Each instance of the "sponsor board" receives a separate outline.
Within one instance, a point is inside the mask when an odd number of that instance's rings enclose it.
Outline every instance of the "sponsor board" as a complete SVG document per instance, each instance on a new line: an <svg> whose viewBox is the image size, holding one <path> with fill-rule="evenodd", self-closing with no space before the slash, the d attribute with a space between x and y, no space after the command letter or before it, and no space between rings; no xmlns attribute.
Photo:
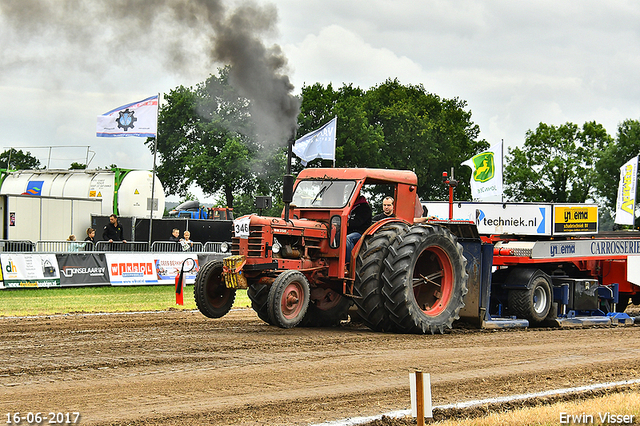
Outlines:
<svg viewBox="0 0 640 426"><path fill-rule="evenodd" d="M193 259L195 263L195 267L190 271L184 273L184 277L185 283L190 284L194 283L197 272L199 269L198 255L182 255L163 256L159 255L155 260L155 264L158 283L169 283L174 284L176 276L179 274L183 263L187 258Z"/></svg>
<svg viewBox="0 0 640 426"><path fill-rule="evenodd" d="M455 202L453 206L453 220L469 220L476 223L479 233L484 235L505 234L548 236L552 235L552 204L483 203ZM426 202L422 205L427 207L429 214L435 216L441 220L449 220L449 204L445 202Z"/></svg>
<svg viewBox="0 0 640 426"><path fill-rule="evenodd" d="M167 254L151 253L147 254L143 253L129 254L107 253L106 258L110 281L111 285L137 285L160 284L174 284L176 276L179 274L182 263L185 259L190 258L196 262L196 268L185 275L185 282L191 284L195 282L195 278L198 262L196 254L180 253Z"/></svg>
<svg viewBox="0 0 640 426"><path fill-rule="evenodd" d="M570 233L573 234L590 234L598 232L598 205L554 205L554 235Z"/></svg>
<svg viewBox="0 0 640 426"><path fill-rule="evenodd" d="M554 241L540 241L535 243L533 248L531 257L535 259L571 257L608 257L615 256L636 255L640 255L640 240L628 239L586 239L582 240Z"/></svg>
<svg viewBox="0 0 640 426"><path fill-rule="evenodd" d="M107 266L106 258L104 253L92 253L88 254L57 254L56 256L59 266L61 286L67 286L82 285L86 284L90 285L109 284L109 276Z"/></svg>
<svg viewBox="0 0 640 426"><path fill-rule="evenodd" d="M13 253L2 253L0 256L0 264L2 268L5 288L39 288L60 287L60 278L58 264L55 254L35 254Z"/></svg>

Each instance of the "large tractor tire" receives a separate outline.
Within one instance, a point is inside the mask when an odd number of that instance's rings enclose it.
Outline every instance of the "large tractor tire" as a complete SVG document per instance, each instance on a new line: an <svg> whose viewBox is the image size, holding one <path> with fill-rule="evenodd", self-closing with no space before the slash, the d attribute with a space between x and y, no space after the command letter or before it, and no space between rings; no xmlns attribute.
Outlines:
<svg viewBox="0 0 640 426"><path fill-rule="evenodd" d="M197 307L202 314L210 318L219 318L227 314L233 305L235 300L236 290L232 289L226 287L222 276L223 266L223 262L218 260L206 263L199 271L196 277L194 288L194 296Z"/></svg>
<svg viewBox="0 0 640 426"><path fill-rule="evenodd" d="M509 313L518 317L526 319L533 325L540 324L549 314L553 302L550 279L544 273L538 272L530 281L527 289L513 289L508 292L508 303Z"/></svg>
<svg viewBox="0 0 640 426"><path fill-rule="evenodd" d="M331 289L327 289L319 287L311 288L310 297L310 301L306 315L300 325L306 327L330 327L339 325L341 321L348 318L348 311L351 303L350 299Z"/></svg>
<svg viewBox="0 0 640 426"><path fill-rule="evenodd" d="M247 290L247 295L251 301L251 305L253 309L257 314L260 319L267 323L272 325L269 318L268 310L267 306L267 302L269 291L269 286L262 284L257 284L253 285L250 285Z"/></svg>
<svg viewBox="0 0 640 426"><path fill-rule="evenodd" d="M267 305L270 323L278 326L282 328L293 328L301 323L308 309L310 298L310 288L309 283L305 276L301 272L294 270L289 270L280 274L272 284L268 294Z"/></svg>
<svg viewBox="0 0 640 426"><path fill-rule="evenodd" d="M386 309L389 313L389 317L398 332L420 334L433 333L443 333L445 328L451 328L454 320L459 319L459 313L464 304L464 297L468 290L468 275L466 271L466 259L463 254L463 249L453 234L445 228L429 225L414 225L405 235L399 235L389 249L389 254L385 260L385 268L382 274L383 288Z"/></svg>
<svg viewBox="0 0 640 426"><path fill-rule="evenodd" d="M409 228L407 224L400 222L395 222L384 226L372 234L365 236L360 250L356 258L356 267L354 287L354 302L358 309L358 313L364 324L374 331L392 331L394 327L384 306L384 298L382 294L382 285L381 276L383 268L383 261L387 257L390 246L398 235L405 234Z"/></svg>

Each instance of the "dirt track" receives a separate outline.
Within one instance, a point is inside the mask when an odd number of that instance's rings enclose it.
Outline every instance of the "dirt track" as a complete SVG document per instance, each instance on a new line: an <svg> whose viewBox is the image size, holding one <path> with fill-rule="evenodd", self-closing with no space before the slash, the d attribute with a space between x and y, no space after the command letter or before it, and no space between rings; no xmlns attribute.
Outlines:
<svg viewBox="0 0 640 426"><path fill-rule="evenodd" d="M423 336L374 333L361 326L349 325L332 329L278 329L261 322L251 309L233 311L223 319L210 321L197 312L171 312L98 316L80 315L12 319L0 318L0 414L19 412L80 412L82 425L303 425L348 417L373 415L408 408L408 372L418 369L431 373L434 405L448 403L640 377L640 326L574 330L475 331L455 330L445 335Z"/></svg>

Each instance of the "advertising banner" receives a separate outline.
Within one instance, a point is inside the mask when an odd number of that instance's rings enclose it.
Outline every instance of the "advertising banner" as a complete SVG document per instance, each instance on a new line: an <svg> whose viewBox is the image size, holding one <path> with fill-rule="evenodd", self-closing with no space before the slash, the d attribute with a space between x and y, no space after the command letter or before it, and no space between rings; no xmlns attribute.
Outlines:
<svg viewBox="0 0 640 426"><path fill-rule="evenodd" d="M195 282L195 278L198 268L197 254L193 253L168 253L164 254L160 253L137 253L134 255L122 253L106 253L106 259L111 285L138 285L161 284L169 284L174 285L176 276L179 272L183 261L187 258L195 259L196 267L191 271L185 275L185 282L191 284Z"/></svg>
<svg viewBox="0 0 640 426"><path fill-rule="evenodd" d="M625 225L634 225L635 221L635 212L636 190L638 162L638 156L631 159L620 168L620 177L617 200L615 223Z"/></svg>
<svg viewBox="0 0 640 426"><path fill-rule="evenodd" d="M454 202L453 220L469 220L476 223L479 233L484 235L505 234L550 236L552 232L552 204L477 203L465 202ZM427 202L422 204L427 207L429 214L444 220L448 219L450 205L446 202Z"/></svg>
<svg viewBox="0 0 640 426"><path fill-rule="evenodd" d="M109 272L110 281L112 285L136 285L157 284L157 279L153 265L154 261L154 254L135 253L134 255L123 253L106 253L107 265Z"/></svg>
<svg viewBox="0 0 640 426"><path fill-rule="evenodd" d="M554 235L567 233L576 234L590 234L598 232L598 205L584 205L580 206L572 205L554 205Z"/></svg>
<svg viewBox="0 0 640 426"><path fill-rule="evenodd" d="M101 285L108 285L110 284L105 253L92 253L90 254L57 254L56 257L59 265L61 286Z"/></svg>
<svg viewBox="0 0 640 426"><path fill-rule="evenodd" d="M198 256L194 254L186 254L182 255L178 254L168 255L156 254L155 265L158 283L165 284L175 284L176 277L180 272L184 260L188 258L193 259L195 263L195 267L190 271L184 273L184 281L188 284L193 284L197 273L199 269Z"/></svg>
<svg viewBox="0 0 640 426"><path fill-rule="evenodd" d="M23 288L34 287L39 288L60 287L60 278L57 260L55 254L36 254L14 253L2 253L0 256L0 263L2 267L5 288Z"/></svg>

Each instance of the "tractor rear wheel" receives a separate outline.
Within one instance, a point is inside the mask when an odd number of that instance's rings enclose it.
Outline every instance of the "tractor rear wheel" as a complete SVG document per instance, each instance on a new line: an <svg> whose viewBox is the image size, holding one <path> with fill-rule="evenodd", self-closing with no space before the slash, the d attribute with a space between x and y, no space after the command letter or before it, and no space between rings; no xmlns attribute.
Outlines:
<svg viewBox="0 0 640 426"><path fill-rule="evenodd" d="M223 268L223 261L209 261L201 268L197 274L194 287L194 296L197 307L202 314L210 318L219 318L227 314L233 305L235 300L236 290L232 289L226 287L222 274Z"/></svg>
<svg viewBox="0 0 640 426"><path fill-rule="evenodd" d="M544 273L539 272L533 277L529 283L529 288L522 290L513 289L508 292L508 301L509 313L528 320L532 324L539 324L547 317L550 311L553 300L551 290L551 283Z"/></svg>
<svg viewBox="0 0 640 426"><path fill-rule="evenodd" d="M399 332L420 334L431 333L443 333L445 328L451 328L453 321L459 318L459 313L464 304L464 297L468 291L467 284L466 259L463 254L463 249L453 234L445 228L429 225L414 225L406 234L398 236L390 248L382 275L385 304L389 317Z"/></svg>
<svg viewBox="0 0 640 426"><path fill-rule="evenodd" d="M330 327L339 325L341 321L348 318L348 312L351 302L348 298L333 290L319 287L313 287L310 293L310 301L306 315L300 325L306 327Z"/></svg>
<svg viewBox="0 0 640 426"><path fill-rule="evenodd" d="M267 303L268 296L269 292L269 287L264 284L255 284L249 286L247 290L247 295L251 301L251 305L253 309L257 314L260 319L269 324L273 325L270 321L268 312Z"/></svg>
<svg viewBox="0 0 640 426"><path fill-rule="evenodd" d="M399 234L405 234L410 227L402 222L396 222L384 226L372 234L365 236L360 250L356 258L356 270L354 286L354 302L363 321L369 328L375 331L393 331L393 325L384 306L384 298L382 294L382 285L381 276L383 268L383 261L387 257L390 246Z"/></svg>
<svg viewBox="0 0 640 426"><path fill-rule="evenodd" d="M308 309L310 298L310 287L307 279L301 272L294 270L289 270L280 274L272 284L268 294L267 305L270 323L278 326L282 328L292 328L301 323Z"/></svg>

